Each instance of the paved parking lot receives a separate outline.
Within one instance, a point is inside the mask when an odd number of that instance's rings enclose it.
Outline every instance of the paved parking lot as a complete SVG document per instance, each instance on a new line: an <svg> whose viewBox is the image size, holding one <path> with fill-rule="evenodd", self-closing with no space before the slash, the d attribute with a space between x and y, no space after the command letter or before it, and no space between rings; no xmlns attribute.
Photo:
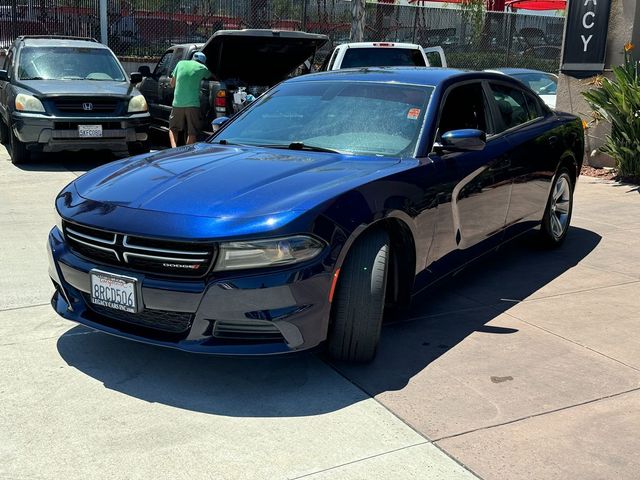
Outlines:
<svg viewBox="0 0 640 480"><path fill-rule="evenodd" d="M194 356L117 339L58 319L48 304L53 289L47 275L45 237L53 222L53 197L77 175L106 159L64 154L17 169L0 146L0 478L75 478L350 479L609 479L638 479L640 464L640 319L640 189L582 178L577 189L573 226L562 249L551 252L539 249L531 238L517 241L422 296L404 320L385 327L379 355L371 366L330 365L314 354L287 358L242 360Z"/></svg>

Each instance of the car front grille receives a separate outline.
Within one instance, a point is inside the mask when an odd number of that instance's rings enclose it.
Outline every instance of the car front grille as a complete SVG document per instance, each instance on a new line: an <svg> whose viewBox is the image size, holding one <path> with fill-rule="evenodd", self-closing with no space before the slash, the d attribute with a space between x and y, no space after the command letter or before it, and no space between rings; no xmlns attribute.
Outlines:
<svg viewBox="0 0 640 480"><path fill-rule="evenodd" d="M199 242L186 242L151 238L124 234L108 231L64 221L63 226L64 234L72 250L79 255L98 263L128 268L141 272L169 276L175 276L196 278L204 276L210 269L216 258L217 250L214 244Z"/></svg>
<svg viewBox="0 0 640 480"><path fill-rule="evenodd" d="M55 107L58 111L63 113L84 114L106 114L115 113L122 102L122 100L115 98L99 98L69 97L60 97L53 100Z"/></svg>
<svg viewBox="0 0 640 480"><path fill-rule="evenodd" d="M91 303L89 294L83 294L85 301L90 309L98 315L106 317L110 319L160 331L170 333L182 333L187 331L191 326L195 314L187 312L178 312L150 309L145 309L137 313L131 313Z"/></svg>

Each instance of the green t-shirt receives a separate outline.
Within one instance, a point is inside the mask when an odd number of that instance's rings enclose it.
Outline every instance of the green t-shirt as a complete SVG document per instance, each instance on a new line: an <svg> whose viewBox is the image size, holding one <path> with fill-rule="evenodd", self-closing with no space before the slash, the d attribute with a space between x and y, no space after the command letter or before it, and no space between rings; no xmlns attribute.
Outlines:
<svg viewBox="0 0 640 480"><path fill-rule="evenodd" d="M178 62L171 75L175 78L174 97L172 107L200 107L200 85L202 80L209 78L212 75L206 66L194 60L183 60Z"/></svg>

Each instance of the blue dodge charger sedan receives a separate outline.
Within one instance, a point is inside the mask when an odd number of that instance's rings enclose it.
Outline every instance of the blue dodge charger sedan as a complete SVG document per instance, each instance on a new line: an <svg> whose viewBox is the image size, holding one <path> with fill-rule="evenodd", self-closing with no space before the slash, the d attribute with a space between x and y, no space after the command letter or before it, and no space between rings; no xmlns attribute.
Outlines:
<svg viewBox="0 0 640 480"><path fill-rule="evenodd" d="M533 91L504 75L443 69L367 68L314 74L284 81L228 122L207 142L125 159L96 168L69 184L55 199L59 221L49 234L50 274L56 289L51 303L59 315L101 331L131 339L193 352L236 355L279 354L312 348L324 343L331 357L351 361L369 361L375 354L386 309L405 305L422 289L500 244L531 229L538 229L540 241L554 247L562 243L569 227L574 189L583 158L583 132L579 118L550 110Z"/></svg>

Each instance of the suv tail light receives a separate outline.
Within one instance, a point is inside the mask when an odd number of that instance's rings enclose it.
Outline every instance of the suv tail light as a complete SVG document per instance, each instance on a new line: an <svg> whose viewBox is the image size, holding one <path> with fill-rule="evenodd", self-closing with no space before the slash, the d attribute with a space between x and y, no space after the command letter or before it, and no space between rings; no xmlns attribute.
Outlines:
<svg viewBox="0 0 640 480"><path fill-rule="evenodd" d="M217 113L226 113L227 100L226 95L226 90L221 90L216 93L216 96L214 102L215 109Z"/></svg>

